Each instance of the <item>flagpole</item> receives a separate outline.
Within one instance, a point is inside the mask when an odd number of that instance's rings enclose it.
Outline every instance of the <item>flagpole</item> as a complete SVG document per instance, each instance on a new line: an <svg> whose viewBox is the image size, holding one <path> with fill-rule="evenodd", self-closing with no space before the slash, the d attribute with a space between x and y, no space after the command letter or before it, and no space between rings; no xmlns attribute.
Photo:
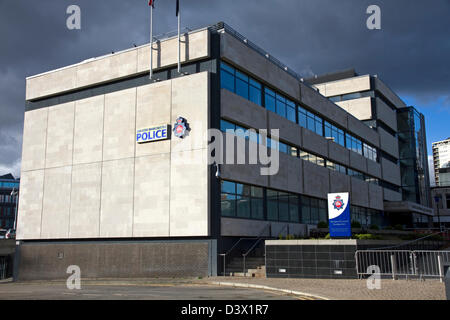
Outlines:
<svg viewBox="0 0 450 320"><path fill-rule="evenodd" d="M181 11L179 7L178 8L178 72L180 75L181 71L181 41L180 37L181 31L181 16L180 11Z"/></svg>
<svg viewBox="0 0 450 320"><path fill-rule="evenodd" d="M152 80L153 72L153 5L151 5L150 8L151 8L150 21L150 70L149 79Z"/></svg>

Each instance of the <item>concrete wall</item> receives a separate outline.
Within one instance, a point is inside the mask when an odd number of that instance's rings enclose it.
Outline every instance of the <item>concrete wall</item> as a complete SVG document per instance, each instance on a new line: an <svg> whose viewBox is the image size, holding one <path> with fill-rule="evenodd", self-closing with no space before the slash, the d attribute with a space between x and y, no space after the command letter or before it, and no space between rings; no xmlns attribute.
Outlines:
<svg viewBox="0 0 450 320"><path fill-rule="evenodd" d="M166 277L194 277L215 275L216 265L214 261L217 257L216 246L213 241L204 240L202 241L183 241L161 242L157 241L109 242L92 241L68 243L63 242L35 243L22 243L20 247L20 262L18 274L18 280L22 281L33 280L43 280L68 279L67 268L71 265L76 265L80 267L81 279L116 278L143 278Z"/></svg>
<svg viewBox="0 0 450 320"><path fill-rule="evenodd" d="M27 78L27 84L26 99L31 100L92 85L114 80L130 76L149 71L150 59L150 45L146 45L140 47L131 49L97 58L84 61L78 64L31 77ZM181 49L181 63L202 59L210 56L210 35L208 30L200 30L182 36ZM178 60L178 50L177 39L173 38L154 43L153 68L157 69L176 65Z"/></svg>
<svg viewBox="0 0 450 320"><path fill-rule="evenodd" d="M380 127L379 126L378 131L380 138L380 148L387 153L394 157L398 159L399 157L399 152L398 139L390 134L382 128Z"/></svg>
<svg viewBox="0 0 450 320"><path fill-rule="evenodd" d="M402 194L398 192L385 188L383 188L383 196L385 201L402 201Z"/></svg>
<svg viewBox="0 0 450 320"><path fill-rule="evenodd" d="M22 177L17 239L111 238L203 236L209 236L207 143L205 138L209 122L209 73L204 72L171 80L32 111L25 113ZM189 136L184 139L173 137L169 140L140 145L135 142L136 129L166 124L173 124L178 116L186 117L191 128Z"/></svg>
<svg viewBox="0 0 450 320"><path fill-rule="evenodd" d="M365 98L354 99L343 101L337 102L336 104L355 117L360 120L367 120L372 119L372 102L370 97L363 97Z"/></svg>
<svg viewBox="0 0 450 320"><path fill-rule="evenodd" d="M405 103L385 84L382 81L375 77L374 80L374 89L379 91L382 94L389 100L398 108L402 108L407 107Z"/></svg>
<svg viewBox="0 0 450 320"><path fill-rule="evenodd" d="M281 233L284 237L288 234L302 236L306 236L307 234L306 225L286 222L275 222L228 218L221 218L221 235L226 236L243 237L248 236L257 237L259 236L278 237Z"/></svg>
<svg viewBox="0 0 450 320"><path fill-rule="evenodd" d="M297 100L300 98L300 92L298 82L296 79L280 68L243 43L227 33L222 33L220 36L221 48L220 54L222 59L232 64L239 66L243 68L254 77L269 83L289 96Z"/></svg>
<svg viewBox="0 0 450 320"><path fill-rule="evenodd" d="M391 183L399 186L401 185L400 166L399 166L384 158L381 158L382 176L383 179Z"/></svg>
<svg viewBox="0 0 450 320"><path fill-rule="evenodd" d="M370 80L370 75L364 75L362 76L354 77L342 80L328 82L326 83L313 85L319 89L321 94L327 97L357 92L366 91L371 89Z"/></svg>
<svg viewBox="0 0 450 320"><path fill-rule="evenodd" d="M392 130L397 131L398 127L397 126L397 113L393 110L385 103L379 98L375 98L376 113L376 117L392 129Z"/></svg>
<svg viewBox="0 0 450 320"><path fill-rule="evenodd" d="M343 109L335 106L335 104L312 88L300 82L301 96L301 102L305 105L314 110L325 117L329 119L333 122L344 128L347 128L347 119L348 113Z"/></svg>

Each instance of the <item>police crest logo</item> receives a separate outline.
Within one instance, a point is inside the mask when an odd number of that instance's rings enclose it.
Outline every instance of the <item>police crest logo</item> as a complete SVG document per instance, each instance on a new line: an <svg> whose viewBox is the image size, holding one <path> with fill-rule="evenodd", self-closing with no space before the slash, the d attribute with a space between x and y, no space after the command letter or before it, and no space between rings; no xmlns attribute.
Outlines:
<svg viewBox="0 0 450 320"><path fill-rule="evenodd" d="M340 196L336 196L335 201L334 199L333 205L336 210L342 210L344 207L344 203Z"/></svg>
<svg viewBox="0 0 450 320"><path fill-rule="evenodd" d="M173 132L175 136L182 139L186 137L189 130L188 124L186 119L180 116L180 117L177 118L175 123L174 125Z"/></svg>

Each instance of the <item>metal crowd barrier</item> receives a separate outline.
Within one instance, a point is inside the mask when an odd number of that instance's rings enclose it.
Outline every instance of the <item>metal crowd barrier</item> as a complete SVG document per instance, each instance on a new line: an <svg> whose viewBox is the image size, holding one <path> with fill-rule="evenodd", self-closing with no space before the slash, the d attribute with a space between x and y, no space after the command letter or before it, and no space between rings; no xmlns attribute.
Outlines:
<svg viewBox="0 0 450 320"><path fill-rule="evenodd" d="M450 262L450 251L437 251L425 250L421 251L399 250L359 250L355 252L356 269L359 279L363 276L373 275L371 266L377 266L380 271L380 276L390 276L394 279L401 277L417 277L421 279L427 277L438 278L442 281L444 277L444 264Z"/></svg>

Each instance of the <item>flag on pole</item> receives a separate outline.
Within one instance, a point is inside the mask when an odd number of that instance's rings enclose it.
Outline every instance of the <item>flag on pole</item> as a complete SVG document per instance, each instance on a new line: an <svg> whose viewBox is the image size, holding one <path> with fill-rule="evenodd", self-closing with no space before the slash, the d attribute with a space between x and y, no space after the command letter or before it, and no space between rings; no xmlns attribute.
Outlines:
<svg viewBox="0 0 450 320"><path fill-rule="evenodd" d="M179 11L180 7L179 4L179 0L177 0L176 3L176 14L177 18L179 15Z"/></svg>
<svg viewBox="0 0 450 320"><path fill-rule="evenodd" d="M150 5L153 9L154 7L154 2L156 1L152 0L149 0L149 7Z"/></svg>

